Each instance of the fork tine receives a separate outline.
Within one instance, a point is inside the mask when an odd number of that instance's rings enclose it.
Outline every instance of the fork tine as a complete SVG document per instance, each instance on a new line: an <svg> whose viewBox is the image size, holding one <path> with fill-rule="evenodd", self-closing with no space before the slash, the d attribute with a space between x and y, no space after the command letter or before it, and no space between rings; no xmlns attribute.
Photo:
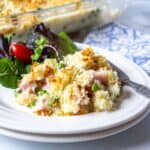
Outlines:
<svg viewBox="0 0 150 150"><path fill-rule="evenodd" d="M112 61L107 60L110 65L111 65L113 69L118 70L122 71L118 68L118 67L111 62Z"/></svg>
<svg viewBox="0 0 150 150"><path fill-rule="evenodd" d="M127 73L124 73L121 69L111 62L112 61L107 60L110 65L111 65L113 69L117 71L119 77L122 82L125 82L130 79L129 78L126 74Z"/></svg>

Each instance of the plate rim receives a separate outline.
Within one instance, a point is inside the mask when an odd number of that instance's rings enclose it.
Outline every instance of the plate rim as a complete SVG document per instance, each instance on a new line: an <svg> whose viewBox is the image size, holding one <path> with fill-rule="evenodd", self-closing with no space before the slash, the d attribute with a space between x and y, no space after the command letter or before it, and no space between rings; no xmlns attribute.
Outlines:
<svg viewBox="0 0 150 150"><path fill-rule="evenodd" d="M82 136L82 134L78 134L80 135L75 138L77 139L70 138L68 135L68 138L61 138L55 137L54 139L53 135L46 136L46 138L44 138L44 135L40 140L40 138L36 138L36 134L34 138L33 139L32 135L30 136L23 134L25 133L19 133L16 137L15 131L7 129L1 128L0 126L0 134L4 136L12 138L18 140L29 141L33 142L50 143L73 143L82 142L91 141L99 139L99 140L105 138L118 134L124 132L129 129L135 126L141 122L143 120L150 114L150 110L148 106L147 110L146 110L140 114L137 118L123 125L119 126L106 130L106 134L105 131L100 131L96 133L89 133L86 135L85 133L85 136ZM39 137L41 136L42 137L41 134ZM60 135L55 135L58 136ZM31 132L30 134L32 134Z"/></svg>

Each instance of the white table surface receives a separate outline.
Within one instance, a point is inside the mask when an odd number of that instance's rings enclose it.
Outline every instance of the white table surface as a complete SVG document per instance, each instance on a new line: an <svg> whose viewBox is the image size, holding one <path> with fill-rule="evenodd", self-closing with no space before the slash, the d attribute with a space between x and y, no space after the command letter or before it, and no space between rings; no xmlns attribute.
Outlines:
<svg viewBox="0 0 150 150"><path fill-rule="evenodd" d="M4 136L0 136L0 150L61 150L77 150L75 149L82 150L133 150L150 150L150 114L148 117L144 119L141 123L134 127L124 132L104 139L88 142L69 144L47 144L32 142L23 141L10 138ZM121 19L118 21L120 22L127 25L131 26L144 32L149 32L150 34L150 20L148 19L150 15L150 3L145 5L146 7L140 11L139 12L139 6L142 6L141 5L140 3L138 6L134 6L138 3L133 3L128 9ZM150 2L149 0L135 0L133 1L143 2ZM139 13L140 12L140 15L138 15ZM147 8L149 6L149 9ZM141 16L143 15L144 17Z"/></svg>

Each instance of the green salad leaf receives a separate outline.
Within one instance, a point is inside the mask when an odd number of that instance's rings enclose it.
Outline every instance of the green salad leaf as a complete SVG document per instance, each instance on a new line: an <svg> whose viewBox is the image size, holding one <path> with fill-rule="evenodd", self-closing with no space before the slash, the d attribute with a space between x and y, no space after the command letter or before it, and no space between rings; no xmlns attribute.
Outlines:
<svg viewBox="0 0 150 150"><path fill-rule="evenodd" d="M32 61L37 61L41 62L45 60L47 58L56 58L59 62L63 57L64 56L68 54L72 54L75 53L78 49L71 39L70 38L65 32L61 32L58 34L57 34L53 32L42 23L39 23L35 28L32 33L33 33L31 37L32 38L28 38L27 45L33 49L34 53L32 56Z"/></svg>
<svg viewBox="0 0 150 150"><path fill-rule="evenodd" d="M13 89L17 88L18 81L21 77L21 74L25 73L25 69L23 68L25 68L23 64L17 60L16 59L14 63L12 60L11 60L7 58L3 58L1 59L0 60L0 84L8 88L12 88Z"/></svg>
<svg viewBox="0 0 150 150"><path fill-rule="evenodd" d="M35 47L34 53L31 58L32 58L33 61L37 61L40 57L42 54L43 50L45 46L45 45L49 43L47 39L48 38L43 37L45 36L40 36L40 38L36 40L35 41L36 49Z"/></svg>
<svg viewBox="0 0 150 150"><path fill-rule="evenodd" d="M64 55L76 53L74 52L78 51L78 49L71 39L70 38L65 32L60 32L58 36L61 38L59 39L62 39L59 44L60 44L60 48L62 49Z"/></svg>

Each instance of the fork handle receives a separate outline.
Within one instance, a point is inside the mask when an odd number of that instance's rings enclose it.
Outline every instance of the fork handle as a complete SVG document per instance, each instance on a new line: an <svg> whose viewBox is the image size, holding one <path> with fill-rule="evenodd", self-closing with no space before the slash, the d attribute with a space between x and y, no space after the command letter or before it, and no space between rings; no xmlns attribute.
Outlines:
<svg viewBox="0 0 150 150"><path fill-rule="evenodd" d="M147 87L141 84L137 83L134 82L129 80L129 81L126 82L126 84L130 86L136 90L136 92L137 92L147 97L148 98L150 98L150 88Z"/></svg>

